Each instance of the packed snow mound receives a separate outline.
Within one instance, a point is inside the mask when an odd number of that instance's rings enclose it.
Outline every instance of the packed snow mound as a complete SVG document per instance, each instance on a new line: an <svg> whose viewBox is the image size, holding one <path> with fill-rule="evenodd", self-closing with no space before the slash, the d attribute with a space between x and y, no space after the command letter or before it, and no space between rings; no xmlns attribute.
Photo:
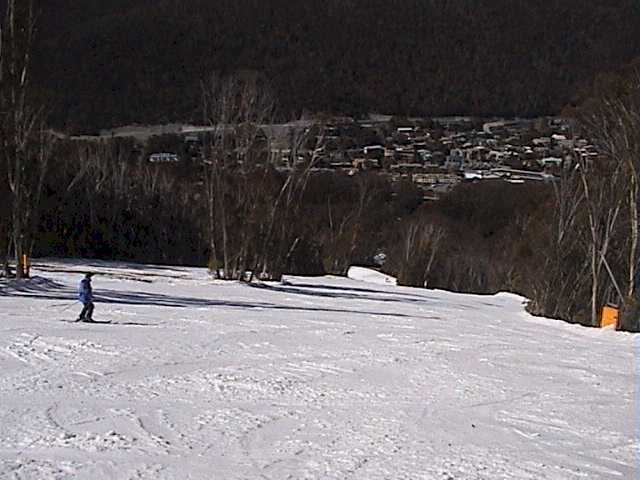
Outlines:
<svg viewBox="0 0 640 480"><path fill-rule="evenodd" d="M370 283L384 285L397 285L397 280L393 277L372 269L353 266L349 268L347 275L349 279Z"/></svg>
<svg viewBox="0 0 640 480"><path fill-rule="evenodd" d="M636 464L634 335L591 329L527 315L521 297L509 294L481 296L395 286L370 269L351 269L355 280L342 277L287 277L287 281L250 284L215 280L203 269L95 262L39 260L33 264L34 281L0 282L0 479L183 479L452 480L602 480L635 478ZM87 271L94 272L95 319L109 324L70 323L78 316L77 285Z"/></svg>

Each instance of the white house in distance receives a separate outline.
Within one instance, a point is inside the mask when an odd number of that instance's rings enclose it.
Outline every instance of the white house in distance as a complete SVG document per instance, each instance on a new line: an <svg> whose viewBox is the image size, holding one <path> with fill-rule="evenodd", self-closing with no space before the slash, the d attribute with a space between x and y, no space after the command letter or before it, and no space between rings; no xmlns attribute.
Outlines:
<svg viewBox="0 0 640 480"><path fill-rule="evenodd" d="M178 155L174 153L160 152L162 153L154 153L149 156L149 162L154 163L170 163L179 162L180 160Z"/></svg>

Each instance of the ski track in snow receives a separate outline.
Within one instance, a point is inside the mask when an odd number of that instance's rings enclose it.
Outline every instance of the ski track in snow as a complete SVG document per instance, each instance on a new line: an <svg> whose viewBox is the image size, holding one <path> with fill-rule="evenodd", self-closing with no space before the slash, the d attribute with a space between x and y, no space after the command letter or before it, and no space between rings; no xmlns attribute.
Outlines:
<svg viewBox="0 0 640 480"><path fill-rule="evenodd" d="M397 287L387 278L359 270L371 283L336 277L310 278L288 277L286 282L253 286L213 280L201 269L42 259L32 272L40 276L25 284L0 283L0 478L15 479L428 479L444 480L509 479L629 479L635 476L635 337L620 332L593 330L527 315L521 298L511 294L479 296ZM76 284L87 269L95 271L96 317L110 325L66 323L78 314L79 306L64 307L75 298Z"/></svg>

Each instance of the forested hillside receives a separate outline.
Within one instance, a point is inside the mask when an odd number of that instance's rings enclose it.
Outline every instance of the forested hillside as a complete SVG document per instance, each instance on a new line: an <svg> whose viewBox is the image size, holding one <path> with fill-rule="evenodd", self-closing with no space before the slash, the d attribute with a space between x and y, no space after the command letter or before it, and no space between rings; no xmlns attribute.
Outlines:
<svg viewBox="0 0 640 480"><path fill-rule="evenodd" d="M134 122L200 121L200 80L210 72L249 69L263 72L271 81L284 117L306 111L328 111L355 114L368 111L413 114L537 115L558 112L598 72L615 69L640 53L640 8L636 0L476 0L472 9L468 0L310 0L299 2L276 0L110 0L106 1L40 0L39 45L34 68L39 89L47 99L55 125L81 131Z"/></svg>

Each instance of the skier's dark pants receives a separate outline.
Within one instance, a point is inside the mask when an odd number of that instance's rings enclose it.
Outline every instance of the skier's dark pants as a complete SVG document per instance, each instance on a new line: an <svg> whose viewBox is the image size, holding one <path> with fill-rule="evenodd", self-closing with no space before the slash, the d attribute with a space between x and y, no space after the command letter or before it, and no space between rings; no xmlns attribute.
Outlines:
<svg viewBox="0 0 640 480"><path fill-rule="evenodd" d="M92 318L93 310L94 310L94 306L93 302L88 302L86 303L85 303L82 311L80 315L79 320L90 319Z"/></svg>

